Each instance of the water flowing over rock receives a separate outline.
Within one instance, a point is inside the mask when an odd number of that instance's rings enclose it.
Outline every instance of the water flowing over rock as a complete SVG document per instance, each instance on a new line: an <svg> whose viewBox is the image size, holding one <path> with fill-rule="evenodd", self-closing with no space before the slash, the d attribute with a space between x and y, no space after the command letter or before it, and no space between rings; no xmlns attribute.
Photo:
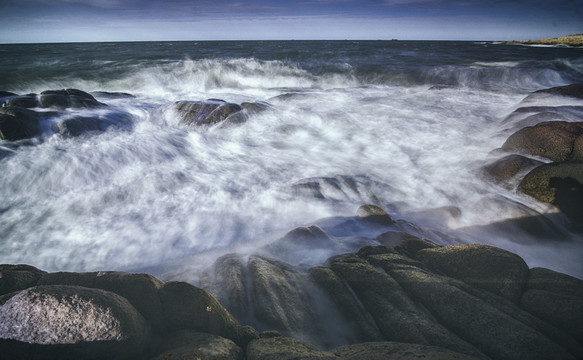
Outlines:
<svg viewBox="0 0 583 360"><path fill-rule="evenodd" d="M18 107L11 106L9 107L4 107L0 108L0 140L4 140L13 141L32 138L40 134L39 120L40 116L34 111Z"/></svg>

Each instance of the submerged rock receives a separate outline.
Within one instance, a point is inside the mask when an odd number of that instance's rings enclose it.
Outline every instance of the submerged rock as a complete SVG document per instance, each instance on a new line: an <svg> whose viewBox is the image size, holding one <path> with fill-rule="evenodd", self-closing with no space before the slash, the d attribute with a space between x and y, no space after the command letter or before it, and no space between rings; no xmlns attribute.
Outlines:
<svg viewBox="0 0 583 360"><path fill-rule="evenodd" d="M535 91L533 94L548 94L565 96L583 99L583 84L569 84L571 85L561 86Z"/></svg>
<svg viewBox="0 0 583 360"><path fill-rule="evenodd" d="M219 100L208 100L206 101L179 101L174 103L173 107L179 118L180 123L187 125L193 125L197 126L206 125L211 125L225 120L230 116L237 113L243 109L240 105Z"/></svg>
<svg viewBox="0 0 583 360"><path fill-rule="evenodd" d="M512 154L497 160L483 167L482 170L490 177L499 183L511 179L520 173L526 171L543 164L543 162L517 154Z"/></svg>

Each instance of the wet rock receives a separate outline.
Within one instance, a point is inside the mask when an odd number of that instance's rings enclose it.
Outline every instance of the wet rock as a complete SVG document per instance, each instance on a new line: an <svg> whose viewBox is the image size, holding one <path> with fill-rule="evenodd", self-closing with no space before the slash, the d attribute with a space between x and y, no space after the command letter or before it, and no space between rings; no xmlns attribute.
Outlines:
<svg viewBox="0 0 583 360"><path fill-rule="evenodd" d="M91 117L73 117L60 122L54 124L52 128L53 132L57 133L65 137L71 138L80 136L80 135L92 132L103 132L101 121L97 118Z"/></svg>
<svg viewBox="0 0 583 360"><path fill-rule="evenodd" d="M527 283L527 289L532 290L534 289L547 291L555 293L573 296L583 298L583 280L545 268L532 268L529 273L529 277Z"/></svg>
<svg viewBox="0 0 583 360"><path fill-rule="evenodd" d="M169 334L159 348L158 355L151 360L199 360L203 359L208 360L242 360L244 356L244 351L231 340L214 335L203 333L199 333L185 330Z"/></svg>
<svg viewBox="0 0 583 360"><path fill-rule="evenodd" d="M331 264L331 269L347 282L374 320L385 340L401 342L440 346L456 351L471 354L479 354L477 350L436 322L426 311L419 307L415 303L391 275L379 270L374 266L363 260L348 257L335 260ZM394 253L391 257L397 257L399 262L411 263L416 264L416 262Z"/></svg>
<svg viewBox="0 0 583 360"><path fill-rule="evenodd" d="M261 248L261 250L267 252L268 254L290 263L296 263L299 261L303 263L313 263L315 259L321 258L321 253L327 254L325 258L330 256L335 252L339 251L342 246L329 237L321 228L315 225L305 227L299 227L292 230L287 233L281 238Z"/></svg>
<svg viewBox="0 0 583 360"><path fill-rule="evenodd" d="M146 345L148 330L146 322L135 308L124 298L109 292L81 287L52 285L54 286L38 286L0 297L0 345L0 351L9 358L24 358L36 353L35 358L84 359L126 359L142 353Z"/></svg>
<svg viewBox="0 0 583 360"><path fill-rule="evenodd" d="M309 338L318 336L318 327L313 302L305 287L305 277L284 263L258 256L251 256L248 263L250 276L252 281L253 311L256 319L261 322L270 329L273 329L285 334L293 334L297 336Z"/></svg>
<svg viewBox="0 0 583 360"><path fill-rule="evenodd" d="M378 206L368 204L370 205L363 205L358 208L356 215L361 218L368 222L370 222L381 225L390 225L394 223L394 222L390 216L385 210Z"/></svg>
<svg viewBox="0 0 583 360"><path fill-rule="evenodd" d="M575 357L566 350L536 330L477 297L463 290L467 287L465 283L421 269L415 266L400 264L392 266L388 265L382 267L390 276L394 277L407 293L422 304L445 327L476 347L489 357L496 359L574 359Z"/></svg>
<svg viewBox="0 0 583 360"><path fill-rule="evenodd" d="M501 249L485 245L474 244L470 245L459 245L420 250L417 254L417 259L428 265L434 270L465 282L473 286L479 287L499 295L515 303L519 303L524 288L529 274L529 269L524 260L517 255Z"/></svg>
<svg viewBox="0 0 583 360"><path fill-rule="evenodd" d="M90 94L77 89L65 89L61 90L47 90L40 93L40 107L47 108L66 109L70 108L77 109L91 109L105 106L105 104L99 102Z"/></svg>
<svg viewBox="0 0 583 360"><path fill-rule="evenodd" d="M159 295L163 310L164 322L161 328L165 331L181 330L185 329L217 335L232 340L240 346L244 347L249 340L258 336L256 332L249 328L240 326L230 313L213 297L205 291L189 284L181 282L167 282L159 291Z"/></svg>
<svg viewBox="0 0 583 360"><path fill-rule="evenodd" d="M368 343L356 344L339 347L331 351L342 360L384 360L388 359L395 360L414 360L419 359L442 360L475 360L480 358L451 351L440 347L401 343L395 342L370 342Z"/></svg>
<svg viewBox="0 0 583 360"><path fill-rule="evenodd" d="M543 162L517 154L512 154L497 160L483 167L482 170L491 178L498 183L509 180L516 176L518 174L543 164Z"/></svg>
<svg viewBox="0 0 583 360"><path fill-rule="evenodd" d="M400 253L415 259L420 251L424 249L438 248L440 246L430 241L414 236L415 235L406 234L402 239L399 245L394 248Z"/></svg>
<svg viewBox="0 0 583 360"><path fill-rule="evenodd" d="M569 84L571 85L561 86L535 91L533 94L549 94L556 95L565 96L583 99L583 84Z"/></svg>
<svg viewBox="0 0 583 360"><path fill-rule="evenodd" d="M554 204L566 215L577 224L583 225L583 184L575 179L570 177L565 178L553 177L549 179L549 187L556 189Z"/></svg>
<svg viewBox="0 0 583 360"><path fill-rule="evenodd" d="M247 360L295 360L299 359L306 360L338 360L337 356L329 352L320 351L316 347L301 342L292 338L286 337L274 337L270 338L261 338L250 342L246 352Z"/></svg>
<svg viewBox="0 0 583 360"><path fill-rule="evenodd" d="M236 318L244 318L248 316L250 308L249 296L246 284L247 280L246 267L243 263L242 258L234 254L228 254L217 259L211 268L203 273L201 282L201 286L215 296L219 302L225 306Z"/></svg>
<svg viewBox="0 0 583 360"><path fill-rule="evenodd" d="M339 201L350 201L363 203L379 203L378 199L371 189L365 182L355 177L338 175L334 177L322 177L303 179L292 185L292 192L298 196Z"/></svg>
<svg viewBox="0 0 583 360"><path fill-rule="evenodd" d="M24 265L0 265L0 295L8 294L9 293L23 290L36 285L41 277L47 273L32 266Z"/></svg>
<svg viewBox="0 0 583 360"><path fill-rule="evenodd" d="M39 100L37 94L31 94L27 95L20 95L12 97L5 102L5 107L10 107L35 108L40 106Z"/></svg>
<svg viewBox="0 0 583 360"><path fill-rule="evenodd" d="M575 162L568 162L566 163L552 163L542 165L534 169L526 175L519 185L519 190L528 195L540 201L555 204L556 202L556 189L551 186L550 178L562 178L560 179L570 178L575 180L580 183L583 183L583 163Z"/></svg>
<svg viewBox="0 0 583 360"><path fill-rule="evenodd" d="M34 111L18 107L4 107L0 109L0 140L5 140L14 141L32 138L40 134L39 118L40 119L39 114Z"/></svg>
<svg viewBox="0 0 583 360"><path fill-rule="evenodd" d="M341 315L344 319L344 324L354 330L358 342L378 341L382 340L382 336L374 323L369 320L370 315L367 314L365 309L363 309L339 276L330 269L323 267L314 267L309 270L310 277L315 284L325 292L337 307Z"/></svg>
<svg viewBox="0 0 583 360"><path fill-rule="evenodd" d="M179 101L173 104L173 108L177 113L180 123L187 125L201 126L202 125L212 125L225 120L229 117L243 109L240 105L219 100L213 100L201 101Z"/></svg>
<svg viewBox="0 0 583 360"><path fill-rule="evenodd" d="M96 91L95 91L91 93L92 96L104 99L131 99L135 98L135 95L129 93L119 92Z"/></svg>
<svg viewBox="0 0 583 360"><path fill-rule="evenodd" d="M577 138L583 135L583 122L574 122L552 121L550 122L543 122L531 127L524 128L511 135L503 145L502 149L508 151L523 151L533 155L545 157L557 162L566 161L572 158L574 143Z"/></svg>

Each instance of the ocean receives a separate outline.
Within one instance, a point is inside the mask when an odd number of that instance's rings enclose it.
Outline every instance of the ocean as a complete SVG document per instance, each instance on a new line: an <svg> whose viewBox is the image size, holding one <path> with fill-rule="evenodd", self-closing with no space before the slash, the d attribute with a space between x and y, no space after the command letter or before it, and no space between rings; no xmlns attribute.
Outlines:
<svg viewBox="0 0 583 360"><path fill-rule="evenodd" d="M369 244L386 229L334 226L353 217L361 204L377 204L412 232L441 244L478 242L505 248L522 256L531 267L543 266L583 278L583 235L569 230L553 206L540 203L511 187L495 185L479 169L500 155L495 152L524 118L511 115L534 90L583 82L583 48L514 45L486 42L393 41L271 41L217 42L170 42L25 44L0 45L0 90L21 94L72 88L88 92L108 107L99 110L116 121L118 113L125 120L101 133L70 138L55 134L51 123L41 124L42 136L22 142L0 141L0 263L26 263L48 271L89 271L106 270L147 271L164 279L195 280L193 275L222 255L234 251L252 252L298 226L318 225L335 239ZM203 101L208 99L266 104L267 110L251 115L244 123L233 126L190 127L181 123L167 107L177 101ZM488 224L523 217L542 217L556 226L557 239L536 238L527 232L489 231ZM565 116L581 122L583 101L559 96L545 98L542 105L565 106ZM316 252L291 263L321 265L332 252Z"/></svg>

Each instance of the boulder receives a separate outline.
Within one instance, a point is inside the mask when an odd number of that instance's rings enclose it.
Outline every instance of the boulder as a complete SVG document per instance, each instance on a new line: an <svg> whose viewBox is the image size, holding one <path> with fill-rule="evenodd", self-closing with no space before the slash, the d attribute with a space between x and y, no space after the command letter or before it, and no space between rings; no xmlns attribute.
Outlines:
<svg viewBox="0 0 583 360"><path fill-rule="evenodd" d="M6 140L13 141L31 138L40 135L40 129L39 122L40 116L35 111L17 107L2 107L0 110L0 140Z"/></svg>
<svg viewBox="0 0 583 360"><path fill-rule="evenodd" d="M486 165L482 169L488 176L498 183L512 179L513 177L522 172L526 171L543 164L543 162L517 154L512 154L496 160Z"/></svg>
<svg viewBox="0 0 583 360"><path fill-rule="evenodd" d="M267 327L285 334L293 334L301 337L312 338L317 336L319 331L313 302L304 285L306 281L305 276L299 273L289 266L279 261L259 256L250 256L248 264L252 287L253 311L256 319L261 322Z"/></svg>
<svg viewBox="0 0 583 360"><path fill-rule="evenodd" d="M558 162L566 161L572 158L572 155L575 141L583 135L583 122L550 121L552 122L543 122L531 127L524 128L511 135L502 146L502 150L525 152L533 155L545 157L553 161Z"/></svg>
<svg viewBox="0 0 583 360"><path fill-rule="evenodd" d="M536 330L477 297L463 290L467 287L465 283L412 266L403 263L386 267L382 268L401 285L409 295L419 302L445 327L473 345L486 355L494 359L508 360L513 359L576 359L571 353Z"/></svg>
<svg viewBox="0 0 583 360"><path fill-rule="evenodd" d="M438 272L463 281L470 285L479 287L499 295L517 304L520 300L524 288L529 274L529 269L524 260L517 255L502 249L486 245L475 244L471 245L456 245L422 250L417 253L417 259L423 262Z"/></svg>
<svg viewBox="0 0 583 360"><path fill-rule="evenodd" d="M438 323L423 309L415 303L391 275L378 269L378 265L374 265L361 258L348 256L332 260L331 269L347 283L374 320L385 340L401 342L440 346L455 351L474 355L479 354L478 350L449 331ZM389 255L398 261L417 263L415 261L394 253ZM372 255L378 257L384 255Z"/></svg>
<svg viewBox="0 0 583 360"><path fill-rule="evenodd" d="M20 95L12 97L5 102L5 106L8 107L35 108L40 106L38 96L35 94L29 94L27 95Z"/></svg>
<svg viewBox="0 0 583 360"><path fill-rule="evenodd" d="M299 262L304 263L312 263L317 262L321 258L325 259L342 248L341 244L337 243L330 237L319 227L315 225L305 227L299 227L292 230L287 233L281 238L262 247L261 250L266 252L268 255L276 257L289 263L296 264ZM320 253L325 253L324 256Z"/></svg>
<svg viewBox="0 0 583 360"><path fill-rule="evenodd" d="M527 289L534 289L547 291L559 294L574 296L581 298L583 298L583 280L576 278L572 276L544 268L531 268L529 274L527 285Z"/></svg>
<svg viewBox="0 0 583 360"><path fill-rule="evenodd" d="M582 183L571 177L564 178L556 177L549 178L549 186L555 189L555 199L553 203L567 216L577 224L583 224L583 183Z"/></svg>
<svg viewBox="0 0 583 360"><path fill-rule="evenodd" d="M556 189L551 186L550 179L553 178L570 178L580 183L583 183L583 163L575 162L568 162L564 163L551 163L542 165L537 167L528 173L519 184L519 190L528 195L540 201L555 204L556 200Z"/></svg>
<svg viewBox="0 0 583 360"><path fill-rule="evenodd" d="M40 359L101 359L105 358L124 359L139 355L144 351L148 335L148 325L138 311L124 298L106 291L81 287L52 285L54 286L38 286L0 297L0 345L0 352L8 358L23 358L31 354Z"/></svg>
<svg viewBox="0 0 583 360"><path fill-rule="evenodd" d="M105 104L99 102L90 94L80 90L74 89L65 89L61 90L47 90L40 93L40 107L47 108L66 109L70 108L77 109L91 109L105 106Z"/></svg>
<svg viewBox="0 0 583 360"><path fill-rule="evenodd" d="M240 346L244 347L248 341L259 336L256 332L250 328L241 326L225 308L213 297L204 290L183 282L167 282L159 291L160 300L162 307L162 315L165 321L161 325L161 330L165 332L185 329L217 335L232 340Z"/></svg>
<svg viewBox="0 0 583 360"><path fill-rule="evenodd" d="M23 290L36 285L41 277L47 273L30 265L0 265L0 295L8 294L9 293Z"/></svg>
<svg viewBox="0 0 583 360"><path fill-rule="evenodd" d="M570 85L554 87L553 88L543 89L536 91L532 94L548 94L564 96L572 97L576 98L583 99L583 84L570 84Z"/></svg>
<svg viewBox="0 0 583 360"><path fill-rule="evenodd" d="M334 360L338 360L337 356L329 352L321 351L315 347L301 342L292 338L286 337L272 337L270 338L263 338L254 340L249 343L246 353L247 360Z"/></svg>
<svg viewBox="0 0 583 360"><path fill-rule="evenodd" d="M101 122L98 117L74 116L76 117L69 118L60 122L53 124L52 128L53 132L57 133L65 137L71 138L80 136L80 135L92 132L102 132L103 130Z"/></svg>
<svg viewBox="0 0 583 360"><path fill-rule="evenodd" d="M369 222L381 225L390 225L394 223L394 222L390 216L385 210L378 206L369 204L367 205L362 205L357 209L356 216L361 218L368 222Z"/></svg>
<svg viewBox="0 0 583 360"><path fill-rule="evenodd" d="M184 330L168 334L160 346L157 355L151 360L199 360L203 359L208 360L242 360L244 356L244 351L231 340L214 335Z"/></svg>
<svg viewBox="0 0 583 360"><path fill-rule="evenodd" d="M481 358L455 352L440 347L394 342L370 342L343 346L330 351L343 360L385 360L389 359L394 360L415 360L419 359L436 360L476 360Z"/></svg>
<svg viewBox="0 0 583 360"><path fill-rule="evenodd" d="M174 103L172 107L176 112L179 119L180 123L187 125L201 126L202 125L212 125L225 120L230 116L244 109L240 105L232 103L228 103L222 100L210 99L206 101L179 101Z"/></svg>
<svg viewBox="0 0 583 360"><path fill-rule="evenodd" d="M201 287L205 289L215 296L220 303L232 314L239 319L247 317L250 309L249 296L247 288L246 266L243 263L241 257L235 254L227 254L217 259L211 268L205 271L201 278Z"/></svg>

